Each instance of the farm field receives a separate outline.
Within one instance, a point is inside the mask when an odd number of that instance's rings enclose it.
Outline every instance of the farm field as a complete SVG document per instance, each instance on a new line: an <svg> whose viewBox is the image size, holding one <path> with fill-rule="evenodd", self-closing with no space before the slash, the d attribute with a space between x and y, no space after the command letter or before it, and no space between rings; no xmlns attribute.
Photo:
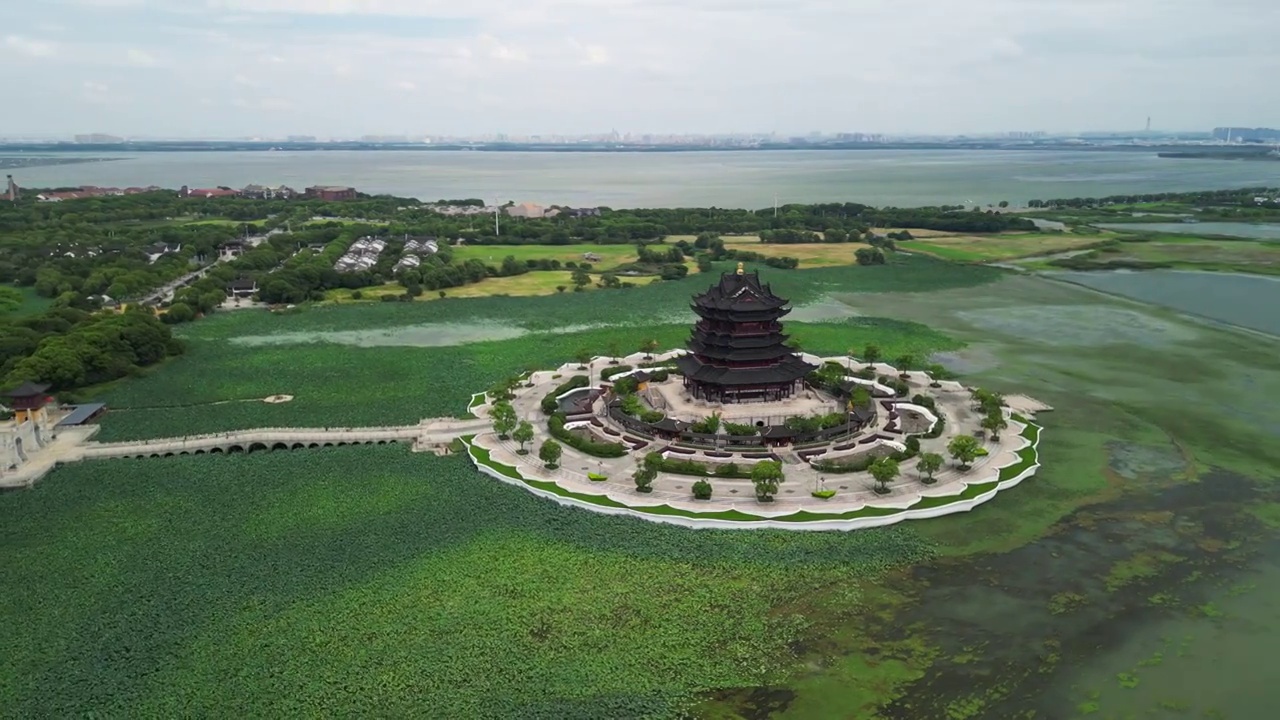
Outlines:
<svg viewBox="0 0 1280 720"><path fill-rule="evenodd" d="M868 247L865 243L808 243L786 244L762 243L754 236L725 236L726 246L732 249L739 249L758 253L767 257L794 257L800 260L800 268L830 267L844 265L851 265L855 263L854 254L859 248Z"/></svg>
<svg viewBox="0 0 1280 720"><path fill-rule="evenodd" d="M1095 245L1115 236L1109 232L1096 235L1080 235L1064 232L1052 233L1002 233L991 235L950 235L929 237L926 241L913 240L900 243L899 247L905 251L923 253L947 260L962 262L985 262L1007 260L1034 255L1053 253Z"/></svg>

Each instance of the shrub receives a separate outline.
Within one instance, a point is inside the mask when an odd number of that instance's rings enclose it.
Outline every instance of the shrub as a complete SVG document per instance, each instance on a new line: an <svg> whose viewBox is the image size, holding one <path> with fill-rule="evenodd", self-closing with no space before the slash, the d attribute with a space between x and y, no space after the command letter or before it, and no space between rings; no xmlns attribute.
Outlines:
<svg viewBox="0 0 1280 720"><path fill-rule="evenodd" d="M608 480L608 476L599 473L589 472L588 475L588 479L593 482L603 482Z"/></svg>
<svg viewBox="0 0 1280 720"><path fill-rule="evenodd" d="M689 429L692 432L700 434L715 434L720 427L721 423L721 419L719 413L713 413L712 415L702 420L692 424Z"/></svg>
<svg viewBox="0 0 1280 720"><path fill-rule="evenodd" d="M564 444L589 455L606 458L621 457L626 454L626 447L619 443L604 443L581 437L566 429L564 416L558 413L551 416L548 422L549 431L552 436Z"/></svg>
<svg viewBox="0 0 1280 720"><path fill-rule="evenodd" d="M609 367L602 370L600 374L602 380L606 380L617 375L633 370L634 368L629 365L622 364L610 367Z"/></svg>
<svg viewBox="0 0 1280 720"><path fill-rule="evenodd" d="M555 414L558 410L558 404L556 398L568 391L575 389L586 387L590 384L588 376L577 375L558 386L541 400L541 408L544 414L551 415Z"/></svg>
<svg viewBox="0 0 1280 720"><path fill-rule="evenodd" d="M829 499L833 497L837 494L837 491L833 489L825 489L811 492L811 495L816 498L823 499Z"/></svg>
<svg viewBox="0 0 1280 720"><path fill-rule="evenodd" d="M666 415L660 411L654 410L646 410L641 412L640 419L644 422L652 424L661 421Z"/></svg>
<svg viewBox="0 0 1280 720"><path fill-rule="evenodd" d="M352 291L351 298L354 300L359 300L363 299L364 295L360 290Z"/></svg>
<svg viewBox="0 0 1280 720"><path fill-rule="evenodd" d="M713 491L713 487L707 480L699 480L693 484L692 489L693 495L695 499L704 500L708 500L712 497Z"/></svg>
<svg viewBox="0 0 1280 720"><path fill-rule="evenodd" d="M736 463L728 463L716 467L715 474L722 477L733 477L739 475L740 471Z"/></svg>
<svg viewBox="0 0 1280 720"><path fill-rule="evenodd" d="M754 425L724 422L724 427L727 433L732 436L753 436L757 434L757 429Z"/></svg>

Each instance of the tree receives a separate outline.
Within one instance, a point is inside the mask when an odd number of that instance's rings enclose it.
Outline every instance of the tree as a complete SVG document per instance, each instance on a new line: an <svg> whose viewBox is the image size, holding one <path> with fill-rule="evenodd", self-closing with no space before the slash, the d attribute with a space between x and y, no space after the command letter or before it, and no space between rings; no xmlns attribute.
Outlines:
<svg viewBox="0 0 1280 720"><path fill-rule="evenodd" d="M592 353L587 349L583 348L576 351L574 356L576 361L579 363L579 370L587 370L587 363L592 359Z"/></svg>
<svg viewBox="0 0 1280 720"><path fill-rule="evenodd" d="M506 401L500 401L494 405L490 413L491 418L494 430L499 434L499 438L503 440L508 439L509 435L517 426L518 420L516 412L512 405Z"/></svg>
<svg viewBox="0 0 1280 720"><path fill-rule="evenodd" d="M981 422L981 426L990 432L993 440L999 440L999 432L1009 426L1002 412L998 407L990 409Z"/></svg>
<svg viewBox="0 0 1280 720"><path fill-rule="evenodd" d="M658 471L647 463L643 463L637 467L633 475L633 479L636 485L637 491L643 493L648 493L652 491L652 483L657 477Z"/></svg>
<svg viewBox="0 0 1280 720"><path fill-rule="evenodd" d="M534 439L534 430L532 424L528 421L521 421L512 434L513 439L520 444L519 454L524 455L528 453L526 445Z"/></svg>
<svg viewBox="0 0 1280 720"><path fill-rule="evenodd" d="M778 492L779 484L785 480L781 463L776 461L760 461L752 469L751 476L756 492L757 500L761 502L773 502L773 496Z"/></svg>
<svg viewBox="0 0 1280 720"><path fill-rule="evenodd" d="M196 315L195 311L188 305L184 303L178 302L170 306L161 319L165 323L173 324L189 322L195 319Z"/></svg>
<svg viewBox="0 0 1280 720"><path fill-rule="evenodd" d="M848 368L851 373L853 369L853 364L857 361L856 354L856 350L853 348L849 348L846 353L849 363Z"/></svg>
<svg viewBox="0 0 1280 720"><path fill-rule="evenodd" d="M883 265L886 261L883 251L875 247L864 247L855 251L855 259L858 265L866 266L877 265Z"/></svg>
<svg viewBox="0 0 1280 720"><path fill-rule="evenodd" d="M908 370L916 363L915 356L909 353L905 353L897 358L896 362L901 378L906 379Z"/></svg>
<svg viewBox="0 0 1280 720"><path fill-rule="evenodd" d="M559 443L552 439L547 439L541 446L539 450L539 457L548 469L554 469L557 467L562 455L562 448Z"/></svg>
<svg viewBox="0 0 1280 720"><path fill-rule="evenodd" d="M646 359L651 360L653 359L653 352L658 348L659 344L656 339L652 339L646 340L640 345L640 350L646 354Z"/></svg>
<svg viewBox="0 0 1280 720"><path fill-rule="evenodd" d="M876 345L872 344L868 344L863 351L863 361L869 365L873 365L881 359L882 355L881 349Z"/></svg>
<svg viewBox="0 0 1280 720"><path fill-rule="evenodd" d="M699 480L692 485L692 492L695 499L706 500L712 498L713 486L706 480Z"/></svg>
<svg viewBox="0 0 1280 720"><path fill-rule="evenodd" d="M872 396L869 390L861 384L853 388L851 395L851 402L854 408L866 408L870 406L872 402Z"/></svg>
<svg viewBox="0 0 1280 720"><path fill-rule="evenodd" d="M1006 208L1009 206L1009 202L1006 200L1002 200L998 203L998 207L1003 208L1001 209Z"/></svg>
<svg viewBox="0 0 1280 720"><path fill-rule="evenodd" d="M619 363L618 357L620 353L620 347L618 341L614 340L609 341L607 348L610 358L610 364L615 365Z"/></svg>
<svg viewBox="0 0 1280 720"><path fill-rule="evenodd" d="M889 492L887 484L896 478L900 473L899 463L891 457L885 456L877 459L870 465L869 470L877 484L875 491L879 494L885 494Z"/></svg>
<svg viewBox="0 0 1280 720"><path fill-rule="evenodd" d="M0 315L17 310L23 303L24 299L22 293L14 288L4 286L0 286Z"/></svg>
<svg viewBox="0 0 1280 720"><path fill-rule="evenodd" d="M930 485L935 482L934 475L937 471L941 469L944 460L942 456L936 453L930 453L926 452L921 454L917 462L917 472L923 475L923 484Z"/></svg>
<svg viewBox="0 0 1280 720"><path fill-rule="evenodd" d="M959 461L961 470L967 470L970 464L978 457L980 446L977 440L970 435L961 435L952 439L947 447L948 451L952 458Z"/></svg>
<svg viewBox="0 0 1280 720"><path fill-rule="evenodd" d="M591 276L580 266L578 268L574 269L571 275L571 281L578 291L591 283Z"/></svg>
<svg viewBox="0 0 1280 720"><path fill-rule="evenodd" d="M562 285L557 285L556 289L558 293L562 293L566 291L567 287L568 286Z"/></svg>

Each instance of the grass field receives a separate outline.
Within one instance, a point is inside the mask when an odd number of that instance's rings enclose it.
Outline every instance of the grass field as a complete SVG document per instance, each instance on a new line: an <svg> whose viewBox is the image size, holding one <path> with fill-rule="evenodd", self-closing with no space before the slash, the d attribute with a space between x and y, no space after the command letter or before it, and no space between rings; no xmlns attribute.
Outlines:
<svg viewBox="0 0 1280 720"><path fill-rule="evenodd" d="M37 294L32 286L15 288L22 294L23 298L22 304L14 311L14 315L18 317L28 316L37 314L52 306L53 299L44 297Z"/></svg>
<svg viewBox="0 0 1280 720"><path fill-rule="evenodd" d="M512 256L521 261L535 259L556 259L562 262L591 263L594 271L606 271L626 263L636 262L638 258L634 244L613 245L574 244L561 246L545 245L467 245L453 248L455 262L462 262L471 259L478 259L490 265L500 265L506 256ZM600 261L588 261L582 256L587 253L592 253L600 257Z"/></svg>
<svg viewBox="0 0 1280 720"><path fill-rule="evenodd" d="M1178 269L1233 272L1275 275L1280 274L1280 242L1275 242L1234 239L1215 239L1182 234L1143 234L1141 242L1125 241L1115 247L1099 249L1073 259L1078 263L1089 263L1105 270L1113 263L1157 263ZM1063 269L1043 259L1030 258L1017 264L1029 270L1048 271Z"/></svg>
<svg viewBox="0 0 1280 720"><path fill-rule="evenodd" d="M1090 246L1115 236L1111 234L1089 235L1065 233L1001 233L993 235L953 235L929 237L927 241L912 240L900 243L899 247L906 251L923 253L947 260L966 262L991 262L1064 251Z"/></svg>
<svg viewBox="0 0 1280 720"><path fill-rule="evenodd" d="M446 298L469 298L511 296L535 296L558 294L560 286L566 288L565 292L572 293L574 288L571 271L532 271L518 276L488 278L478 283L445 289ZM359 289L363 300L375 300L384 295L402 295L405 288L397 282L388 284ZM353 290L343 288L331 290L326 293L326 299L337 302L354 302L352 296ZM647 285L660 279L655 276L638 276L623 278L627 282L637 285ZM426 292L416 300L428 301L441 299L438 292ZM601 290L593 284L585 287L584 292L593 292ZM696 273L696 268L690 271Z"/></svg>

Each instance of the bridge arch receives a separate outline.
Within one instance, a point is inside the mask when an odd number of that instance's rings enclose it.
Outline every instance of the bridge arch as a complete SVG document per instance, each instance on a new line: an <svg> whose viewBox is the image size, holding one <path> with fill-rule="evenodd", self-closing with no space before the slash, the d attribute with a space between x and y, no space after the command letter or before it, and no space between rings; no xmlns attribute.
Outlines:
<svg viewBox="0 0 1280 720"><path fill-rule="evenodd" d="M223 448L219 447L214 447L209 450L209 454L219 454L224 453Z"/></svg>
<svg viewBox="0 0 1280 720"><path fill-rule="evenodd" d="M265 443L258 442L254 442L247 447L247 452L251 453L257 451L264 451L269 449Z"/></svg>
<svg viewBox="0 0 1280 720"><path fill-rule="evenodd" d="M282 442L277 442L272 445L270 449L273 451L280 450L289 450L289 444Z"/></svg>
<svg viewBox="0 0 1280 720"><path fill-rule="evenodd" d="M246 450L242 445L234 444L229 446L226 451L228 454L233 453L242 453Z"/></svg>

